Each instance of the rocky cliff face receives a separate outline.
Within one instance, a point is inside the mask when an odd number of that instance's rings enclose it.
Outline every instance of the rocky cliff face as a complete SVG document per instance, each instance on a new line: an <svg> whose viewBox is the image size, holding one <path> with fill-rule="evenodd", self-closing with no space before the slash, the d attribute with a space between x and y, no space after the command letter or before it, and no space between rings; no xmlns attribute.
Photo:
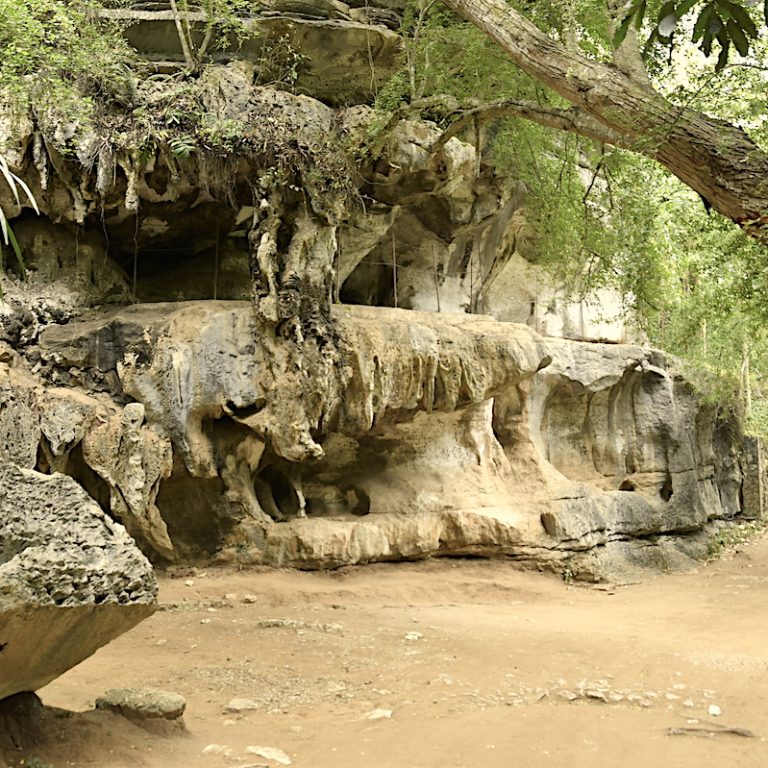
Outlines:
<svg viewBox="0 0 768 768"><path fill-rule="evenodd" d="M688 383L678 377L660 352L638 347L544 339L526 327L466 314L442 314L367 307L335 307L330 317L336 338L325 367L308 373L296 367L293 352L282 357L258 341L259 320L248 302L210 302L135 305L45 330L38 347L48 375L100 383L114 403L112 415L94 424L97 402L83 408L80 420L88 436L55 447L60 468L75 475L90 470L91 488L155 555L170 559L201 558L314 568L442 554L506 555L527 563L596 578L625 576L633 567L674 568L706 554L706 532L712 521L761 516L759 500L746 505L747 457L735 427L699 404ZM29 428L30 444L15 451L32 458L46 438ZM29 411L44 414L48 405L39 401Z"/></svg>
<svg viewBox="0 0 768 768"><path fill-rule="evenodd" d="M439 147L440 129L426 121L404 120L375 135L360 35L373 29L378 74L394 67L398 38L373 11L331 3L321 18L306 18L306 6L279 6L273 16L305 45L310 64L294 93L258 84L259 53L206 71L195 84L195 103L212 123L239 132L230 151L177 156L157 146L143 158L108 141L81 140L77 157L65 156L30 123L18 121L3 150L32 185L44 217L32 217L6 195L0 202L12 216L30 273L26 282L7 275L0 324L0 458L25 469L69 474L159 562L205 559L316 568L434 555L498 555L587 578L618 578L637 567L673 568L705 554L707 536L717 522L762 515L762 475L736 426L702 405L663 353L637 346L579 342L541 336L522 322L541 320L534 295L519 288L527 232L524 188L496 172L487 153L455 136ZM167 19L145 12L147 55L172 59ZM333 39L343 52L326 65L350 69L343 94L322 75L322 41Z"/></svg>

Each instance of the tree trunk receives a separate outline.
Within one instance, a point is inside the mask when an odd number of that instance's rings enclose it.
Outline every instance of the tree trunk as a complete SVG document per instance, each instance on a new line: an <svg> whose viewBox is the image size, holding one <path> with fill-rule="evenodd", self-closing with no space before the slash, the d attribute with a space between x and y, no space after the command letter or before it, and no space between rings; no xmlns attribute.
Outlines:
<svg viewBox="0 0 768 768"><path fill-rule="evenodd" d="M768 243L768 156L739 128L690 109L673 105L640 78L630 76L615 66L593 60L567 49L550 38L503 0L442 0L450 7L498 43L518 66L533 77L551 88L581 111L621 137L621 145L655 159L710 202L713 208L738 224L751 236Z"/></svg>

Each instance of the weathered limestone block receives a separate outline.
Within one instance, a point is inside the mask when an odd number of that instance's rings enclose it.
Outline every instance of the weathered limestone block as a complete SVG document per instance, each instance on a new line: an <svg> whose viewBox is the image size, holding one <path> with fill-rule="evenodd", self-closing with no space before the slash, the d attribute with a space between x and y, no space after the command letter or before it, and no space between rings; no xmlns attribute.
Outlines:
<svg viewBox="0 0 768 768"><path fill-rule="evenodd" d="M260 64L265 81L286 76L290 52L299 52L303 58L296 74L295 88L318 99L336 104L354 104L372 100L376 92L394 73L399 64L402 40L398 34L378 24L367 23L367 14L351 11L346 4L332 0L276 0L259 6L258 10L263 16L252 17L248 23L255 34L235 44L238 56ZM171 11L165 9L154 11L116 9L103 12L110 17L132 22L125 29L126 38L145 58L183 63L184 59ZM194 27L202 28L206 19L203 13L191 13L189 17ZM219 55L226 60L232 57L232 50L222 50Z"/></svg>
<svg viewBox="0 0 768 768"><path fill-rule="evenodd" d="M149 422L163 427L194 476L216 476L216 466L210 441L202 432L202 421L221 417L224 406L237 409L257 405L262 394L255 372L258 366L248 311L232 311L231 307L248 308L244 303L205 302L201 303L137 305L92 321L47 329L43 346L45 353L64 367L72 365L105 373L112 372L117 382L144 405ZM221 322L211 322L211 317L218 317ZM155 370L159 380L152 377Z"/></svg>
<svg viewBox="0 0 768 768"><path fill-rule="evenodd" d="M121 526L111 521L73 479L58 474L47 476L5 463L0 464L0 657L0 699L21 691L37 690L152 613L156 603L156 585L150 565Z"/></svg>
<svg viewBox="0 0 768 768"><path fill-rule="evenodd" d="M31 289L38 293L46 292L63 304L68 298L74 309L82 309L96 304L123 303L129 301L130 291L127 277L108 256L102 239L94 233L75 232L44 219L36 219L18 223L14 229L23 256ZM54 294L53 285L58 295Z"/></svg>
<svg viewBox="0 0 768 768"><path fill-rule="evenodd" d="M442 513L404 514L382 514L359 520L338 520L310 519L285 526L274 526L268 529L262 545L252 550L253 561L271 565L311 569L335 568L351 563L362 564L374 562L416 559L438 554L496 556L514 553L521 542L521 535L514 516L502 513L497 516L483 510L480 514L452 511Z"/></svg>
<svg viewBox="0 0 768 768"><path fill-rule="evenodd" d="M621 568L679 567L704 552L707 526L713 520L755 516L760 494L744 492L747 461L736 426L718 422L660 352L640 347L544 340L524 326L496 322L478 315L421 313L382 308L333 306L326 345L308 355L299 338L264 336L264 326L251 305L238 302L191 302L183 304L137 305L86 322L48 329L42 337L41 354L59 366L112 372L120 395L135 398L136 424L143 405L149 431L156 428L171 440L175 457L169 478L156 471L141 489L120 462L105 470L109 455L119 454L102 434L137 435L116 421L84 438L84 457L124 498L134 498L134 519L155 502L175 552L232 561L314 568L440 554L502 554L536 566L564 570L590 578L621 577ZM87 444L91 438L102 447L99 460Z"/></svg>
<svg viewBox="0 0 768 768"><path fill-rule="evenodd" d="M45 440L44 448L50 465L54 470L66 473L66 467L70 451L81 442L93 425L104 423L111 409L108 405L76 389L52 387L45 390L44 395L38 402L37 408L40 422L40 430Z"/></svg>
<svg viewBox="0 0 768 768"><path fill-rule="evenodd" d="M29 389L24 389L17 386L18 379L6 368L0 371L0 460L11 462L27 468L34 468L37 460L37 449L41 433L35 393Z"/></svg>
<svg viewBox="0 0 768 768"><path fill-rule="evenodd" d="M96 342L109 327L115 349L123 350L122 359L113 358L123 390L144 404L150 422L162 424L194 476L214 476L218 469L210 439L204 434L203 422L227 415L267 440L278 454L292 459L311 431L337 429L346 434L363 434L379 422L402 411L449 411L481 402L532 374L547 361L532 333L525 327L504 326L470 315L440 316L360 307L334 309L337 345L326 350L322 368L310 370L310 382L332 397L324 399L295 385L297 373L287 345L277 346L268 357L260 343L251 306L234 301L132 306L105 320L47 329L41 345L62 364L99 368L107 364Z"/></svg>
<svg viewBox="0 0 768 768"><path fill-rule="evenodd" d="M134 538L144 541L158 553L168 558L172 557L173 547L166 526L155 503L161 480L171 475L172 455L170 443L150 427L143 426L145 410L141 403L128 403L120 414L88 431L83 440L83 457L86 463L106 481L110 488L110 510L123 523Z"/></svg>

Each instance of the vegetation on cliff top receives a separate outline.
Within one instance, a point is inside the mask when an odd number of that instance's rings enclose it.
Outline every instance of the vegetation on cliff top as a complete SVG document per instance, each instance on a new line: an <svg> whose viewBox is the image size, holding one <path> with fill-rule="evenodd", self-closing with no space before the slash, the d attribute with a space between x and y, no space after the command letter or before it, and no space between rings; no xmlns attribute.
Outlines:
<svg viewBox="0 0 768 768"><path fill-rule="evenodd" d="M694 379L713 401L734 402L764 432L762 379L768 365L764 328L768 317L768 280L759 228L739 226L711 213L712 203L669 174L665 142L690 119L713 126L706 151L734 162L718 171L729 184L749 162L748 183L736 202L761 206L768 179L760 163L768 143L768 111L765 96L768 79L768 42L755 13L752 25L728 2L734 20L714 43L715 56L708 60L696 47L713 50L709 29L691 31L703 11L722 13L717 2L630 4L591 2L512 4L526 13L526 19L511 5L480 1L468 12L465 4L448 0L478 26L459 22L440 5L416 2L403 21L408 42L402 71L379 96L379 107L390 112L429 103L430 116L442 121L449 135L461 123L466 136L481 136L498 163L529 188L529 215L537 233L534 257L557 271L577 296L602 285L617 287L634 303L640 321L653 342L682 355L698 367ZM620 140L618 119L610 109L633 111L616 92L600 90L606 77L617 73L664 114L658 125L637 129L631 140ZM576 69L546 76L531 59L534 44L553 47L554 54L570 61ZM606 104L601 125L592 110L554 80L578 76L597 102ZM451 96L449 113L435 114L436 96ZM730 138L744 139L748 130L752 148L743 154ZM519 49L504 44L503 34L518 36ZM625 12L631 12L631 24L615 34ZM749 29L747 47L735 24ZM493 19L477 18L493 6ZM650 39L641 58L643 36ZM735 133L724 120L738 126Z"/></svg>
<svg viewBox="0 0 768 768"><path fill-rule="evenodd" d="M768 313L768 283L764 247L721 217L711 216L698 197L646 156L668 163L664 142L693 109L748 128L758 160L768 135L766 42L726 0L673 3L674 26L668 4L607 5L589 0L521 4L528 20L510 6L493 7L492 26L503 30L511 18L530 44L553 46L551 59L571 62L572 72L546 73L532 65L521 51L505 52L480 16L492 7L488 0L477 0L481 5L448 0L484 30L460 21L437 3L414 3L404 13L405 54L402 71L379 93L377 105L386 116L408 104L431 103L427 116L452 131L457 121L485 145L499 167L529 190L529 215L538 235L532 257L556 270L577 295L600 285L613 285L632 298L652 340L701 364L713 398L732 394L761 403L760 381L768 363L763 327ZM100 0L0 0L0 87L19 109L31 111L37 127L57 151L76 153L80 137L93 130L114 150L142 158L163 150L182 163L208 152L222 157L248 149L238 121L211 121L200 101L201 64L220 39L237 31L242 0L206 0L200 7L209 13L202 44L196 44L177 12L180 39L186 46L187 70L175 76L152 74L124 41L119 24L99 16ZM569 91L568 81L580 78L592 89L618 73L645 94L635 105L642 114L644 97L668 110L660 125L629 128L611 109L636 114L608 91L609 105L598 114ZM730 52L715 68L681 40L685 33L686 11L698 20L707 7L723 16L721 6L731 9L723 30L699 28L697 44ZM314 175L329 180L340 168L309 156ZM731 151L730 138L742 136L726 132L710 148L722 159ZM644 61L637 54L638 28L652 39ZM767 178L754 175L753 202L757 205ZM453 107L441 107L431 96L450 96ZM289 57L296 68L298 51L270 53ZM170 4L183 14L189 7L186 0ZM130 0L110 0L110 8ZM710 127L722 124L706 117Z"/></svg>

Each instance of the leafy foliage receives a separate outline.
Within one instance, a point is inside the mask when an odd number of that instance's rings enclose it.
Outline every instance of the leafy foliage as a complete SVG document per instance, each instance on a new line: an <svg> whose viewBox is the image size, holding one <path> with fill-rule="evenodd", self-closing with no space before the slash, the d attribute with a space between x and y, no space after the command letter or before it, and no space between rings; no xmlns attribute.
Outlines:
<svg viewBox="0 0 768 768"><path fill-rule="evenodd" d="M748 55L758 35L758 28L751 5L733 0L665 0L655 11L655 17L648 42L648 46L659 43L672 49L676 35L681 29L685 30L686 22L692 23L691 41L698 45L703 54L708 57L712 54L714 43L720 47L715 71L721 71L728 62L732 46L743 58ZM616 29L613 40L616 47L623 41L632 24L639 30L651 12L647 0L633 0ZM768 1L764 3L763 21L768 25Z"/></svg>
<svg viewBox="0 0 768 768"><path fill-rule="evenodd" d="M248 0L198 0L193 8L188 0L170 0L171 8L182 48L188 68L192 70L199 70L211 51L226 47L234 39L240 42L247 36L247 31L239 15L247 14L249 10ZM203 14L204 20L202 24L194 20L194 15Z"/></svg>
<svg viewBox="0 0 768 768"><path fill-rule="evenodd" d="M765 249L722 218L709 215L700 198L648 159L550 130L521 119L508 118L483 131L484 152L492 154L496 167L528 188L528 220L536 233L529 258L551 269L576 299L599 287L614 287L634 309L636 320L652 342L683 356L702 397L736 411L757 431L768 435L768 392L762 383L768 371L768 278L765 267ZM716 114L746 128L757 141L768 139L768 111L765 104L767 39L757 35L758 20L750 23L733 2L632 2L615 35L605 5L598 0L522 2L526 13L539 27L595 57L606 60L632 25L641 26L656 17L647 53L657 85L674 103ZM380 93L377 106L388 115L407 102L445 93L464 106L492 101L500 95L533 101L543 106L565 107L558 97L510 64L495 44L438 8L418 5L406 14L405 27L410 37L402 71ZM750 61L721 63L714 74L703 56L718 42L719 27L695 23L704 12L722 17L725 34L738 38L737 24L749 41ZM660 42L668 47L686 24L694 42L675 40L674 58L663 61L656 55ZM451 116L430 112L428 116L444 126ZM745 49L740 39L732 45L740 55Z"/></svg>
<svg viewBox="0 0 768 768"><path fill-rule="evenodd" d="M21 105L29 104L37 114L50 113L54 121L91 114L95 101L123 104L130 103L134 89L134 75L129 66L136 64L132 51L123 41L118 29L112 22L97 19L96 12L101 6L96 0L0 0L0 79L0 90Z"/></svg>
<svg viewBox="0 0 768 768"><path fill-rule="evenodd" d="M27 184L18 176L11 171L4 156L0 154L0 176L9 187L17 205L21 202L19 189L25 194L37 213L39 213L38 205ZM10 246L16 257L21 274L24 275L25 269L23 257L14 233L1 206L0 207L0 233L2 237L2 243L0 243L0 270L4 267L3 245Z"/></svg>

